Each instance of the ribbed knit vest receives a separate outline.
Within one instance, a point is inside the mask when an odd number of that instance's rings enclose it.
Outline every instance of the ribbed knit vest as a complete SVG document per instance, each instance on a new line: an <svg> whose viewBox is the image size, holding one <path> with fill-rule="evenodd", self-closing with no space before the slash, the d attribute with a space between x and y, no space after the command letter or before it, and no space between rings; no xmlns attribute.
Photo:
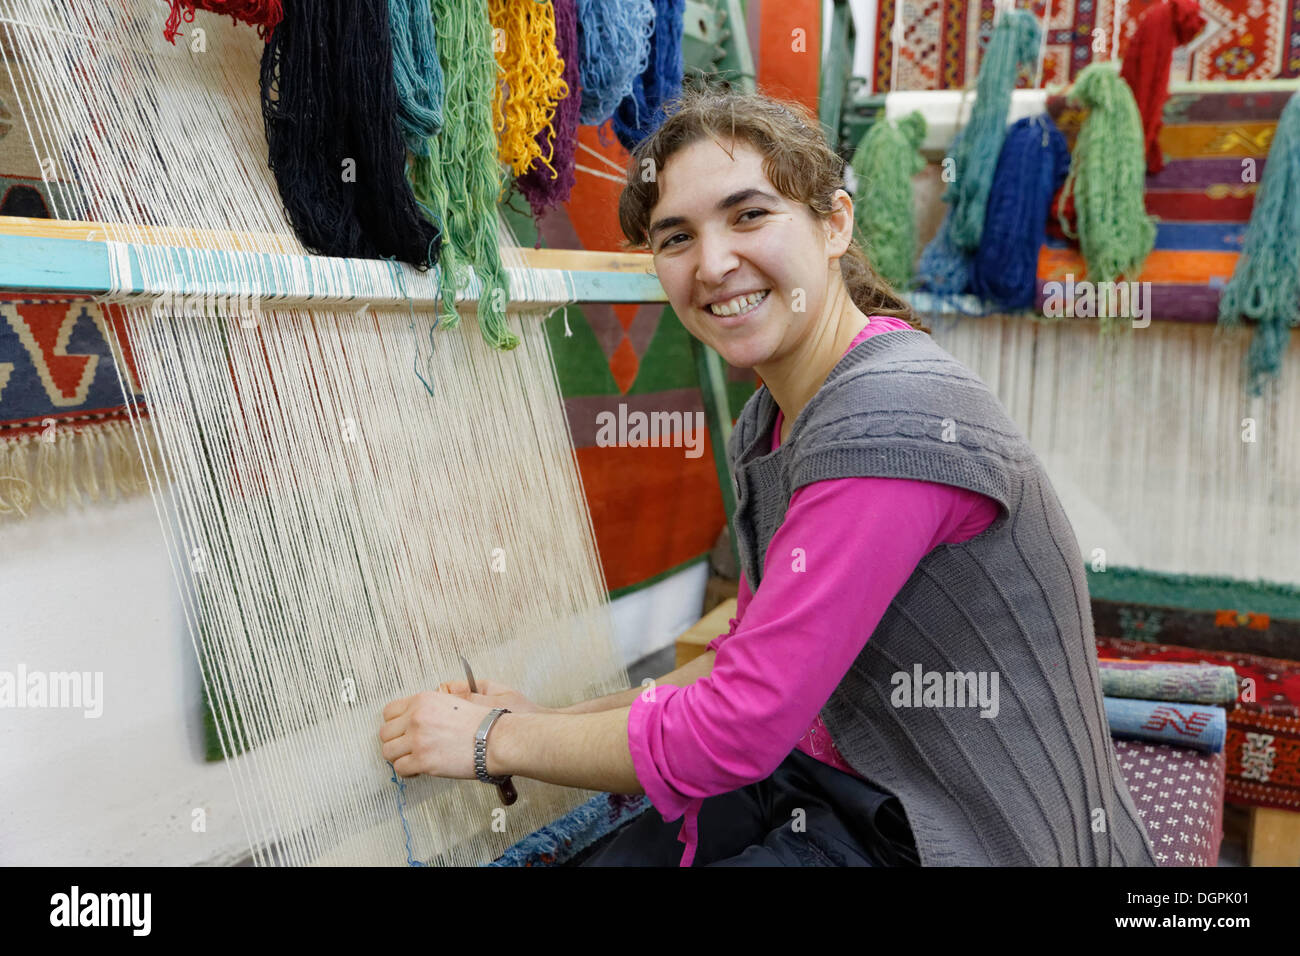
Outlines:
<svg viewBox="0 0 1300 956"><path fill-rule="evenodd" d="M920 331L889 331L867 338L844 355L796 420L785 443L770 451L777 406L766 386L748 400L727 444L738 493L735 522L743 569L753 590L759 589L769 543L786 514L792 492L815 481L857 476L915 479L952 485L987 495L1001 505L992 525L970 541L940 545L922 558L820 713L839 752L866 780L898 797L912 828L922 865L1155 865L1153 851L1117 764L1102 701L1091 612L1081 549L1040 461L988 385ZM972 702L979 680L997 695L996 712ZM805 573L816 574L816 554L806 554Z"/></svg>

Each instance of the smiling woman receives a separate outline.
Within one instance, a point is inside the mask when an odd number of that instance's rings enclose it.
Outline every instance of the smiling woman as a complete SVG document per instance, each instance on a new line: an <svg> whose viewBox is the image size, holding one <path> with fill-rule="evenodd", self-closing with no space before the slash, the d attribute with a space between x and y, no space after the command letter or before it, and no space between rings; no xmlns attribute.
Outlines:
<svg viewBox="0 0 1300 956"><path fill-rule="evenodd" d="M844 186L844 164L806 109L761 95L692 89L668 106L666 121L633 152L618 213L629 247L651 250L658 278L685 329L736 367L756 369L764 382L742 409L727 446L737 491L736 532L743 570L733 628L710 644L697 672L675 671L645 695L613 699L619 723L599 738L655 807L590 858L585 865L1152 865L1153 852L1116 762L1103 710L1081 550L1040 461L986 383L937 345L853 242L853 201ZM948 700L900 701L898 679L917 673L990 691ZM625 727L626 752L612 739Z"/></svg>

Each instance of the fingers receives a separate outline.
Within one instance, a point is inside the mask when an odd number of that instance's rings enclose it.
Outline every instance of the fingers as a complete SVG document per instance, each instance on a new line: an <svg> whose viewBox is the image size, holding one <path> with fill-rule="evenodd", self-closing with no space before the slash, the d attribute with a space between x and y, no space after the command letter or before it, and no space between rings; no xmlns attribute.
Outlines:
<svg viewBox="0 0 1300 956"><path fill-rule="evenodd" d="M409 722L409 718L407 714L403 713L397 717L389 720L382 726L379 735L381 741L387 742L395 739L403 735L406 731Z"/></svg>
<svg viewBox="0 0 1300 956"><path fill-rule="evenodd" d="M381 749L384 759L394 764L396 769L396 761L412 753L412 749L409 736L404 734L385 743Z"/></svg>
<svg viewBox="0 0 1300 956"><path fill-rule="evenodd" d="M390 701L384 708L382 715L385 720L390 720L405 712L409 707L412 697L407 697Z"/></svg>
<svg viewBox="0 0 1300 956"><path fill-rule="evenodd" d="M415 758L409 753L392 762L397 775L403 777L411 777L418 776L420 772L417 768Z"/></svg>

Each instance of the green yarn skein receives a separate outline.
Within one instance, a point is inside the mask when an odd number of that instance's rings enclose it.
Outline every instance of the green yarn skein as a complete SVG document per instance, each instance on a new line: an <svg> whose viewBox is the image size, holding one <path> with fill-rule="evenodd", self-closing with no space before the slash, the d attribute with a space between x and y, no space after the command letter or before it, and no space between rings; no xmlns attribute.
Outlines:
<svg viewBox="0 0 1300 956"><path fill-rule="evenodd" d="M852 167L857 183L854 196L855 236L875 271L896 288L905 288L913 277L916 239L912 177L924 168L925 160L918 151L926 133L927 125L922 115L916 110L895 124L881 117L864 134L853 156Z"/></svg>
<svg viewBox="0 0 1300 956"><path fill-rule="evenodd" d="M442 307L438 315L445 328L455 328L459 321L454 295L468 280L471 263L482 284L477 311L481 335L491 347L504 351L516 348L521 340L507 326L506 317L510 281L501 260L497 234L497 208L502 186L502 170L498 160L492 105L498 70L486 0L432 0L431 6L438 33L438 52L444 76L443 128L440 134L429 140L428 156L411 156L408 174L415 196L427 212L440 209L444 240L440 257Z"/></svg>
<svg viewBox="0 0 1300 956"><path fill-rule="evenodd" d="M1146 213L1144 199L1146 168L1143 125L1135 100L1114 62L1101 62L1086 67L1079 75L1069 96L1090 109L1078 136L1061 202L1073 191L1080 248L1087 267L1087 279L1094 283L1136 277L1153 247L1156 233L1155 220ZM1075 237L1062 219L1062 227L1068 236Z"/></svg>

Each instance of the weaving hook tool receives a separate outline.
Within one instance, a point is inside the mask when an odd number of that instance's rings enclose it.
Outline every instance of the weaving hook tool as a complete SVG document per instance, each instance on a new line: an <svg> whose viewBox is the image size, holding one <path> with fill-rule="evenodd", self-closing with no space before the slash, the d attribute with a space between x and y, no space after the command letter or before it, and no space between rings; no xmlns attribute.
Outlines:
<svg viewBox="0 0 1300 956"><path fill-rule="evenodd" d="M517 799L517 792L508 776L505 781L496 786L504 806L511 806ZM460 659L464 668L470 693L478 694L477 685L468 661L461 655Z"/></svg>

